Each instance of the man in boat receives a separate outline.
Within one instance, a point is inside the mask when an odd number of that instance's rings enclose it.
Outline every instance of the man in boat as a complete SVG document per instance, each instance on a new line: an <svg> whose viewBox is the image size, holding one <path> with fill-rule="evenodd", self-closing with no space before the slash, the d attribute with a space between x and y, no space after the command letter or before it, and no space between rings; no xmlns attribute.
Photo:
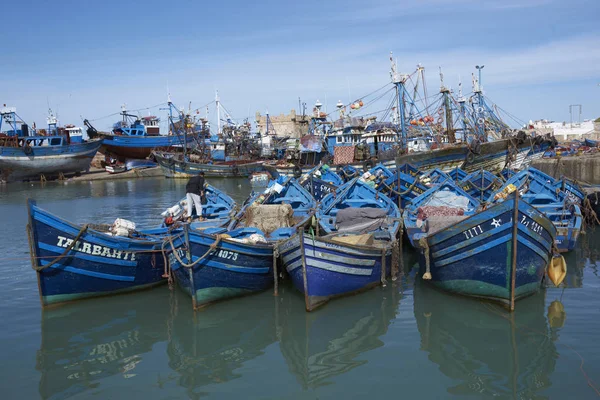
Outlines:
<svg viewBox="0 0 600 400"><path fill-rule="evenodd" d="M201 199L204 194L204 189L205 183L204 172L200 172L198 175L191 177L186 186L187 212L188 218L188 222L191 222L192 218L192 204L195 208L198 216L202 220L202 203Z"/></svg>

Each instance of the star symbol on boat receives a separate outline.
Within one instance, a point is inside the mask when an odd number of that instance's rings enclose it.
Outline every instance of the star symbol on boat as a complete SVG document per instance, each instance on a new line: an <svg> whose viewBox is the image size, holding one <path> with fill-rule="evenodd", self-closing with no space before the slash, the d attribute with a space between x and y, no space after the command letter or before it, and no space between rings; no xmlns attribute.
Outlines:
<svg viewBox="0 0 600 400"><path fill-rule="evenodd" d="M497 221L494 217L493 220L490 224L496 228L500 226L502 222L500 218Z"/></svg>

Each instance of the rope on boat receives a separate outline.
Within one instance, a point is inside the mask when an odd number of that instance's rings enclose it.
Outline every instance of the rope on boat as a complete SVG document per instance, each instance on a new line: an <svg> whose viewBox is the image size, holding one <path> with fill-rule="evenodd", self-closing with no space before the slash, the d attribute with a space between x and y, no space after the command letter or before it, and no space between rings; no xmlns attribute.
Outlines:
<svg viewBox="0 0 600 400"><path fill-rule="evenodd" d="M484 187L480 187L472 181L468 181L470 185L474 187L476 189L481 192L487 191L489 189L494 185L497 183L499 183L497 179L497 178L493 180L492 181L488 186Z"/></svg>
<svg viewBox="0 0 600 400"><path fill-rule="evenodd" d="M170 235L167 238L172 250L172 252L177 260L182 266L187 268L191 268L207 257L220 243L224 236L223 234L217 234L214 242L210 245L208 250L199 258L195 261L189 264L184 262L179 256L179 255L175 248L174 244Z"/></svg>
<svg viewBox="0 0 600 400"><path fill-rule="evenodd" d="M42 266L39 266L32 264L32 268L38 272L42 271L56 264L64 258L67 257L69 252L74 248L78 241L81 237L88 229L88 224L85 224L81 229L69 246L65 250L62 254L55 258L54 260L47 264ZM28 224L28 229L31 229Z"/></svg>
<svg viewBox="0 0 600 400"><path fill-rule="evenodd" d="M382 181L381 184L387 189L391 192L399 196L403 196L411 192L416 185L418 181L419 180L415 178L415 179L412 184L408 187L406 191L399 192L394 189L386 184L386 183Z"/></svg>
<svg viewBox="0 0 600 400"><path fill-rule="evenodd" d="M427 241L428 240L424 237L419 239L419 245L424 248L425 263L426 267L426 272L423 274L422 279L425 280L431 280L432 278L430 270L430 250Z"/></svg>

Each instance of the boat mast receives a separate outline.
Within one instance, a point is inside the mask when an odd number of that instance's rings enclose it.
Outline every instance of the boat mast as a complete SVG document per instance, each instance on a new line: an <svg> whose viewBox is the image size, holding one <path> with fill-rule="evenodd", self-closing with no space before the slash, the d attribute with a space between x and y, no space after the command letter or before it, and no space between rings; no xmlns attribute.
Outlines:
<svg viewBox="0 0 600 400"><path fill-rule="evenodd" d="M475 95L477 99L478 106L476 110L476 123L479 131L479 135L483 141L487 141L487 137L485 128L484 109L484 101L482 91L481 77L482 73L481 71L484 67L484 65L476 65L475 67L478 71L478 79L476 80L473 75L473 90Z"/></svg>
<svg viewBox="0 0 600 400"><path fill-rule="evenodd" d="M458 85L459 89L459 95L458 99L459 107L459 113L462 127L463 141L465 143L467 142L466 117L466 113L465 104L466 100L462 92L462 83L460 78L459 76L459 81Z"/></svg>
<svg viewBox="0 0 600 400"><path fill-rule="evenodd" d="M404 104L404 100L405 82L408 76L397 72L397 66L393 59L393 54L390 52L391 69L390 74L392 82L395 86L396 90L396 98L397 102L396 113L396 122L400 129L401 147L402 151L405 151L407 146L406 139L406 125Z"/></svg>
<svg viewBox="0 0 600 400"><path fill-rule="evenodd" d="M444 79L441 67L440 66L439 70L441 85L440 92L442 93L445 109L446 130L446 134L450 143L455 143L456 141L455 133L453 127L454 127L452 110L451 103L450 92L449 88L445 87L443 79Z"/></svg>
<svg viewBox="0 0 600 400"><path fill-rule="evenodd" d="M220 101L218 93L218 91L217 89L215 98L217 115L217 134L219 134L221 133L221 129L220 110Z"/></svg>

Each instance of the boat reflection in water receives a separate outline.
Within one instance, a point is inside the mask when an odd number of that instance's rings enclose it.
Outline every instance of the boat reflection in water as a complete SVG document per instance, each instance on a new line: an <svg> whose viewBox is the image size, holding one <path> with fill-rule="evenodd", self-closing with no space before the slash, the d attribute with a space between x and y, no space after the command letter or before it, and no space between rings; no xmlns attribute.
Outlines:
<svg viewBox="0 0 600 400"><path fill-rule="evenodd" d="M448 388L450 395L504 398L545 398L552 384L550 376L554 371L558 354L554 342L558 336L558 331L564 324L566 313L559 301L553 302L547 310L545 303L545 290L521 301L517 310L511 313L493 304L451 295L426 286L418 279L415 284L414 311L421 338L421 348L428 353L429 360L439 365L440 371L449 378L461 382Z"/></svg>
<svg viewBox="0 0 600 400"><path fill-rule="evenodd" d="M250 297L247 301L241 300L217 304L194 314L187 297L180 296L180 301L175 311L171 327L171 338L167 348L169 366L177 375L174 379L184 388L190 398L200 398L204 394L200 389L207 385L227 382L242 376L237 370L245 363L263 354L266 347L275 342L275 297L270 293L263 293Z"/></svg>
<svg viewBox="0 0 600 400"><path fill-rule="evenodd" d="M326 307L313 313L296 312L304 307L303 297L295 293L288 292L281 295L278 307L278 333L281 351L289 368L304 389L313 388L330 384L332 378L367 363L366 359L359 355L384 345L380 337L386 333L389 325L396 316L402 295L394 285L387 286L347 298L340 302L333 302Z"/></svg>
<svg viewBox="0 0 600 400"><path fill-rule="evenodd" d="M60 308L45 310L42 315L42 337L41 346L37 354L36 369L41 372L39 387L40 396L44 399L64 399L98 388L101 379L120 374L125 379L136 375L135 368L156 343L167 340L167 321L169 310L168 296L156 296L156 292L105 298L66 305Z"/></svg>

